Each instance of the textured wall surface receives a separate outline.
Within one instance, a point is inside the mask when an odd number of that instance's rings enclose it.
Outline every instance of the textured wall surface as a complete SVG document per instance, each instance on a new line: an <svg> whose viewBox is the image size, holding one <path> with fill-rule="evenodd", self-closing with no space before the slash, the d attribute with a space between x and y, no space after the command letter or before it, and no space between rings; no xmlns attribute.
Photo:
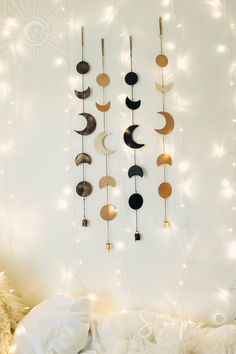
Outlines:
<svg viewBox="0 0 236 354"><path fill-rule="evenodd" d="M47 297L60 292L77 295L89 293L96 295L95 309L105 311L146 307L173 313L177 311L208 322L231 322L236 313L236 268L235 167L235 127L234 74L236 5L234 1L178 0L150 0L146 1L68 0L1 0L0 5L0 53L0 142L1 146L0 165L0 213L1 243L0 266L8 271L16 287L30 304L34 304ZM157 188L162 180L162 170L156 166L156 157L161 151L161 138L154 130L161 123L157 113L161 108L161 95L155 90L155 81L161 78L154 59L160 51L158 32L158 16L163 15L164 37L164 51L170 60L165 79L176 84L167 97L167 110L173 114L176 123L175 130L167 139L174 162L167 175L173 186L173 194L169 202L169 214L174 227L169 231L162 228L163 202L157 194ZM102 115L96 110L95 101L101 101L101 90L96 83L96 75L101 72L100 37L106 38L106 71L112 79L106 93L113 105L108 114L108 130L112 133L106 142L109 147L118 151L109 160L110 174L116 177L118 186L111 191L112 203L118 207L118 214L111 226L114 250L108 254L104 246L106 238L106 225L99 215L100 208L105 202L105 191L98 188L98 180L104 173L104 157L97 153L93 144L96 134L102 131ZM86 150L93 156L93 163L86 171L86 177L94 185L94 191L88 199L88 215L92 225L86 229L81 227L82 201L75 193L75 186L81 179L81 169L75 166L74 157L81 151L81 140L73 129L83 129L84 121L76 117L82 110L82 103L74 96L73 89L81 87L81 78L74 69L81 57L80 25L85 25L85 57L92 69L86 76L86 84L92 87L93 93L86 103L86 110L97 118L97 131L86 138ZM134 68L140 77L135 89L135 97L143 101L134 118L140 126L135 133L135 139L146 144L138 153L138 162L146 171L145 177L137 181L145 202L139 214L139 226L144 240L134 243L134 212L128 207L127 200L133 191L133 182L127 178L127 170L132 163L132 152L123 143L123 131L130 123L130 111L124 106L124 98L131 91L124 81L124 73L129 72L129 34L133 35Z"/></svg>

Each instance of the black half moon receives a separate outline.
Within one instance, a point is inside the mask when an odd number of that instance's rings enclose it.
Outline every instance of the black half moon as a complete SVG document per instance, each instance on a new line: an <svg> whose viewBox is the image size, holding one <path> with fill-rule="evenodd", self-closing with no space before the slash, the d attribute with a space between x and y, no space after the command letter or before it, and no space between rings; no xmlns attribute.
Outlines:
<svg viewBox="0 0 236 354"><path fill-rule="evenodd" d="M139 108L141 104L141 100L135 101L130 100L129 97L126 97L126 105L129 109L134 110L135 110Z"/></svg>
<svg viewBox="0 0 236 354"><path fill-rule="evenodd" d="M124 133L124 140L127 145L131 148L133 149L137 149L142 147L145 145L143 144L139 144L134 141L132 136L133 132L139 125L132 125L128 127Z"/></svg>
<svg viewBox="0 0 236 354"><path fill-rule="evenodd" d="M136 193L135 193L131 195L129 199L129 205L132 209L137 210L141 208L143 204L143 198L140 194Z"/></svg>
<svg viewBox="0 0 236 354"><path fill-rule="evenodd" d="M82 197L86 197L90 195L92 191L92 186L89 182L85 181L82 181L78 183L76 187L76 191L78 195Z"/></svg>
<svg viewBox="0 0 236 354"><path fill-rule="evenodd" d="M128 175L130 179L131 177L135 176L138 176L143 177L144 173L142 168L141 167L137 165L134 165L130 167L128 171Z"/></svg>
<svg viewBox="0 0 236 354"><path fill-rule="evenodd" d="M78 73L82 74L86 74L90 69L90 66L86 61L82 61L80 62L76 65L76 69Z"/></svg>
<svg viewBox="0 0 236 354"><path fill-rule="evenodd" d="M77 155L75 159L75 163L77 166L81 164L82 163L86 163L91 164L92 160L90 155L86 153L81 153Z"/></svg>
<svg viewBox="0 0 236 354"><path fill-rule="evenodd" d="M91 93L91 90L89 86L86 90L82 91L78 91L76 90L74 91L76 96L80 99L85 99L89 97Z"/></svg>
<svg viewBox="0 0 236 354"><path fill-rule="evenodd" d="M129 85L135 85L138 81L138 75L134 72L130 71L132 72L127 73L125 77L125 82Z"/></svg>
<svg viewBox="0 0 236 354"><path fill-rule="evenodd" d="M94 117L90 114L88 113L82 113L78 114L81 115L86 119L87 123L85 129L78 131L76 130L74 131L81 135L89 135L93 133L95 131L96 127L96 121Z"/></svg>

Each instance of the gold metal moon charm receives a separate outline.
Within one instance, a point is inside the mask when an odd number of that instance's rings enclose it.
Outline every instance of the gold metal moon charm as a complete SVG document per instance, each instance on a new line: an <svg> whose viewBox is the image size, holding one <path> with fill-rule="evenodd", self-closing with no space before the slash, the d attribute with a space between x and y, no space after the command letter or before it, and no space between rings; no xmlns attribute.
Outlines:
<svg viewBox="0 0 236 354"><path fill-rule="evenodd" d="M171 167L172 163L172 159L170 155L165 153L162 154L157 157L157 161L156 162L158 166L160 166L166 164L170 165Z"/></svg>
<svg viewBox="0 0 236 354"><path fill-rule="evenodd" d="M162 68L167 66L168 64L168 58L163 54L161 54L156 57L156 62L158 66Z"/></svg>
<svg viewBox="0 0 236 354"><path fill-rule="evenodd" d="M102 177L99 181L99 185L100 189L101 189L108 186L115 187L116 185L116 181L113 177L109 176L106 176Z"/></svg>
<svg viewBox="0 0 236 354"><path fill-rule="evenodd" d="M156 132L163 135L166 135L172 132L174 128L175 123L173 118L170 113L162 111L163 112L157 112L160 114L165 118L166 122L165 126L163 128L159 129L155 129Z"/></svg>
<svg viewBox="0 0 236 354"><path fill-rule="evenodd" d="M111 105L111 103L109 100L108 103L102 105L96 102L96 108L101 112L106 112L110 109Z"/></svg>
<svg viewBox="0 0 236 354"><path fill-rule="evenodd" d="M107 221L111 221L112 220L116 217L117 213L117 209L112 204L108 204L106 205L105 205L101 208L100 213L101 218L102 218Z"/></svg>
<svg viewBox="0 0 236 354"><path fill-rule="evenodd" d="M166 85L162 85L156 82L156 87L157 91L158 91L162 93L167 93L174 87L174 83L170 83Z"/></svg>
<svg viewBox="0 0 236 354"><path fill-rule="evenodd" d="M105 87L109 85L110 83L110 78L106 73L102 73L100 74L96 77L96 81L99 86Z"/></svg>
<svg viewBox="0 0 236 354"><path fill-rule="evenodd" d="M162 182L164 183L161 183L158 189L158 194L159 192L160 197L165 198L163 199L169 198L172 193L172 188L171 184L167 182Z"/></svg>

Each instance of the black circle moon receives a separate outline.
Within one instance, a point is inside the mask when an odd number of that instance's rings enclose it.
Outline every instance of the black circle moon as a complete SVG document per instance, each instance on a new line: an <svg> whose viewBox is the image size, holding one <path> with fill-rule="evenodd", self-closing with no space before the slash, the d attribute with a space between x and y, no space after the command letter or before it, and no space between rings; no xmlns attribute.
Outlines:
<svg viewBox="0 0 236 354"><path fill-rule="evenodd" d="M141 208L143 204L143 198L140 194L136 193L135 193L131 195L129 199L129 205L132 209L137 210Z"/></svg>
<svg viewBox="0 0 236 354"><path fill-rule="evenodd" d="M76 69L78 73L82 74L86 74L90 69L90 66L86 61L82 61L80 62L76 65Z"/></svg>
<svg viewBox="0 0 236 354"><path fill-rule="evenodd" d="M86 197L90 195L92 191L92 186L89 182L85 181L82 181L78 183L76 187L76 191L78 195L82 197Z"/></svg>
<svg viewBox="0 0 236 354"><path fill-rule="evenodd" d="M129 85L135 85L138 81L138 75L134 72L130 71L132 72L127 73L125 77L125 82Z"/></svg>

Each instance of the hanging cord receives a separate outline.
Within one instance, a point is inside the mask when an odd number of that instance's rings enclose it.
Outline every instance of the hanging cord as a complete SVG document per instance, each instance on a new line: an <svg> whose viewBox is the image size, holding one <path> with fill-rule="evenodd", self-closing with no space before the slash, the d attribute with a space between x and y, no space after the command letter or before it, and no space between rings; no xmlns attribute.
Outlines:
<svg viewBox="0 0 236 354"><path fill-rule="evenodd" d="M163 55L163 34L162 17L159 17L159 26L160 34L159 32L160 41L161 55ZM164 222L168 221L167 220L167 200L165 197L164 202ZM166 91L162 90L162 107L163 113L165 110L165 92ZM164 70L161 66L161 80L162 88L164 88ZM165 155L166 150L165 139L165 135L163 135L162 142L163 152ZM167 178L166 173L167 175L166 166L164 163L163 168L163 173L164 181L165 183Z"/></svg>
<svg viewBox="0 0 236 354"><path fill-rule="evenodd" d="M84 59L84 28L82 25L81 30L81 50L82 62ZM83 197L83 217L84 219L82 223L84 225L85 225L84 220L87 220L86 219L86 199L87 198ZM85 180L85 165L83 162L82 167L82 175L83 183ZM84 153L84 136L82 135L81 143L82 153ZM83 75L82 73L82 89L84 92L85 86L84 73ZM85 104L84 99L83 97L82 104L82 112L85 113Z"/></svg>

